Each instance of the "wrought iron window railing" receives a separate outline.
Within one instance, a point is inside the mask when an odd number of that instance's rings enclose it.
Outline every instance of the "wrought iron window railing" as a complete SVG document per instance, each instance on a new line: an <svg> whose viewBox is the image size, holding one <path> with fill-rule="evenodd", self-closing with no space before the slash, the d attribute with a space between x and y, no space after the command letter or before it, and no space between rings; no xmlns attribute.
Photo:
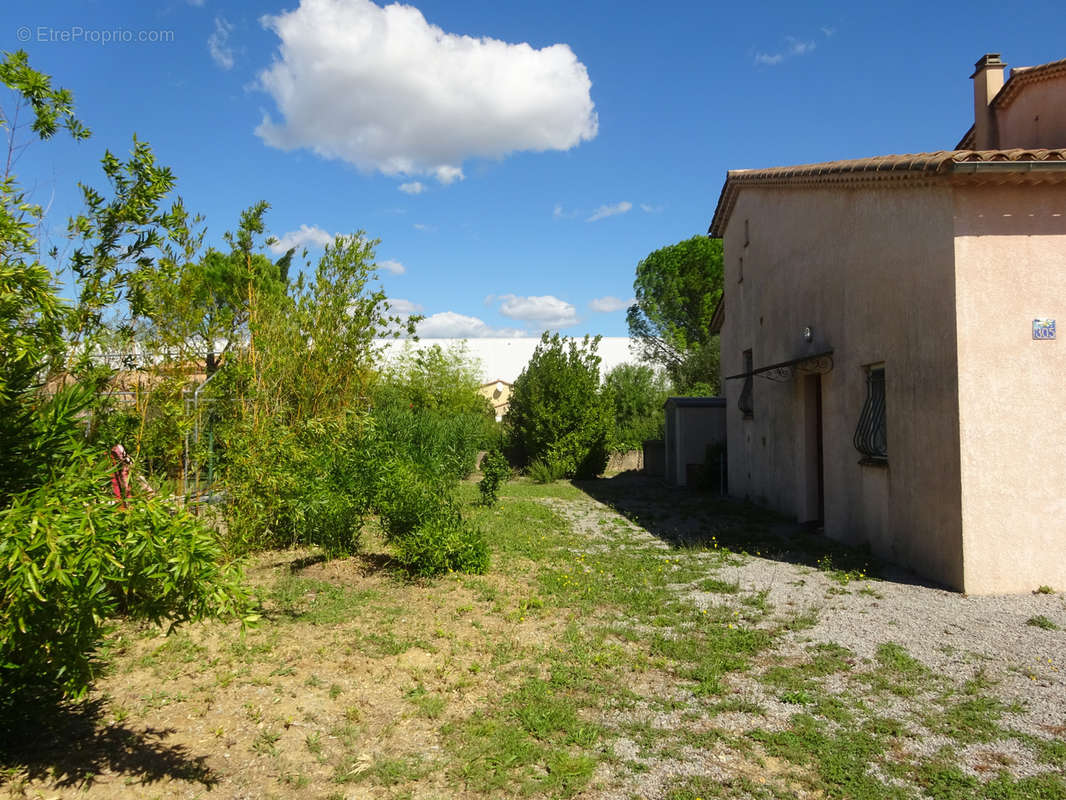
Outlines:
<svg viewBox="0 0 1066 800"><path fill-rule="evenodd" d="M854 446L864 456L863 463L887 463L888 456L887 450L885 382L885 372L883 366L867 368L867 395L854 436Z"/></svg>

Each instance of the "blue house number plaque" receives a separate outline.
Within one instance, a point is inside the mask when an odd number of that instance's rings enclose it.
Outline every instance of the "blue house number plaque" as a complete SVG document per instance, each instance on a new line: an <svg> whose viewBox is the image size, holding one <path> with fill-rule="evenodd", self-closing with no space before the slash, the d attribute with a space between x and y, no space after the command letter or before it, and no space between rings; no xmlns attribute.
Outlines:
<svg viewBox="0 0 1066 800"><path fill-rule="evenodd" d="M1032 338L1035 340L1052 340L1056 339L1056 320L1051 318L1039 318L1033 320L1032 327Z"/></svg>

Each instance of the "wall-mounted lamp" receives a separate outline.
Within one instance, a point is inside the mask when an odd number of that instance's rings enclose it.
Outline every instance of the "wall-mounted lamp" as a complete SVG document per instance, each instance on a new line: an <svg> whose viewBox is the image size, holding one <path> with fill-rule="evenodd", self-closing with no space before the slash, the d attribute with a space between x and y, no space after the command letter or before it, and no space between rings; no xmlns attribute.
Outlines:
<svg viewBox="0 0 1066 800"><path fill-rule="evenodd" d="M813 330L810 326L806 326L803 330L803 337L806 342L810 343L813 339Z"/></svg>

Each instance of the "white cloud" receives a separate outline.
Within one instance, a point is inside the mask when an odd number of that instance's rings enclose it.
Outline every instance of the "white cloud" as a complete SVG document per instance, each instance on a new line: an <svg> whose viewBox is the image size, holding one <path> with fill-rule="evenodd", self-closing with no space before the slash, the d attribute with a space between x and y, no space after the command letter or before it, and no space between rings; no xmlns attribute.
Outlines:
<svg viewBox="0 0 1066 800"><path fill-rule="evenodd" d="M591 309L596 312L606 313L615 312L627 308L635 302L635 298L624 300L614 296L605 296L605 297L593 299L589 304Z"/></svg>
<svg viewBox="0 0 1066 800"><path fill-rule="evenodd" d="M612 216L626 213L632 209L632 203L627 201L623 201L613 205L602 205L587 218L586 222L594 222Z"/></svg>
<svg viewBox="0 0 1066 800"><path fill-rule="evenodd" d="M650 204L645 203L641 203L640 208L646 213L661 213L665 208L661 205L657 206Z"/></svg>
<svg viewBox="0 0 1066 800"><path fill-rule="evenodd" d="M195 7L203 7L205 0L187 0L188 4Z"/></svg>
<svg viewBox="0 0 1066 800"><path fill-rule="evenodd" d="M399 315L406 316L419 313L423 310L423 306L408 300L399 298L389 298L388 301L390 308L390 312Z"/></svg>
<svg viewBox="0 0 1066 800"><path fill-rule="evenodd" d="M784 54L780 53L769 54L761 52L757 52L754 59L756 64L772 66L776 65L782 62L785 58Z"/></svg>
<svg viewBox="0 0 1066 800"><path fill-rule="evenodd" d="M303 223L298 230L288 232L277 238L275 242L269 245L270 249L277 254L281 254L292 248L306 248L320 249L332 244L338 234L330 234L317 226L309 226Z"/></svg>
<svg viewBox="0 0 1066 800"><path fill-rule="evenodd" d="M425 223L414 223L412 227L416 230L420 232L431 233L437 230L436 226L424 224Z"/></svg>
<svg viewBox="0 0 1066 800"><path fill-rule="evenodd" d="M551 295L541 296L518 296L511 294L504 294L495 299L501 300L500 313L510 318L531 323L536 323L546 328L562 328L577 324L578 319L575 307L569 303Z"/></svg>
<svg viewBox="0 0 1066 800"><path fill-rule="evenodd" d="M325 158L338 159L389 175L429 175L446 184L462 178L462 162L473 157L500 158L517 151L568 150L596 136L598 127L587 70L566 43L541 48L449 33L428 22L416 7L395 3L382 8L367 0L303 0L297 9L261 19L282 41L273 65L259 74L259 86L275 99L282 121L266 116L255 131L268 145L285 150L307 148Z"/></svg>
<svg viewBox="0 0 1066 800"><path fill-rule="evenodd" d="M208 47L211 57L216 64L223 69L228 70L233 68L235 61L233 48L229 44L229 35L234 30L234 26L221 16L214 18L215 29L208 38Z"/></svg>
<svg viewBox="0 0 1066 800"><path fill-rule="evenodd" d="M574 219L582 213L576 210L566 211L562 204L558 203L554 206L552 215L554 219Z"/></svg>
<svg viewBox="0 0 1066 800"><path fill-rule="evenodd" d="M510 338L528 335L524 330L509 328L493 328L479 318L459 314L450 311L432 314L418 324L417 332L420 337L427 338Z"/></svg>
<svg viewBox="0 0 1066 800"><path fill-rule="evenodd" d="M836 32L836 28L831 26L822 26L821 30L827 38L832 37Z"/></svg>
<svg viewBox="0 0 1066 800"><path fill-rule="evenodd" d="M445 165L434 168L434 175L440 183L447 185L452 183L457 180L464 180L465 176L461 168Z"/></svg>
<svg viewBox="0 0 1066 800"><path fill-rule="evenodd" d="M425 191L426 189L425 185L418 181L402 183L398 188L402 192L413 195L419 194Z"/></svg>
<svg viewBox="0 0 1066 800"><path fill-rule="evenodd" d="M754 60L757 65L774 66L789 58L801 56L808 54L816 49L816 43L812 41L804 41L791 36L785 36L787 46L782 50L774 53L756 52Z"/></svg>
<svg viewBox="0 0 1066 800"><path fill-rule="evenodd" d="M401 262L394 260L377 261L377 267L392 274L399 275L405 274L406 268Z"/></svg>

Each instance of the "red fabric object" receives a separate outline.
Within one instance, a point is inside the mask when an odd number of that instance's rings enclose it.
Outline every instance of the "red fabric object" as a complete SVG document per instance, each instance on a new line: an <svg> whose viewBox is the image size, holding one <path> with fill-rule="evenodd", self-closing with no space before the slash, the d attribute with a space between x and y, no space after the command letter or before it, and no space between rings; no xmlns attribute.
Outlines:
<svg viewBox="0 0 1066 800"><path fill-rule="evenodd" d="M116 444L109 452L112 462L116 466L111 476L111 485L113 494L123 508L125 507L125 501L129 496L129 490L130 458L121 444Z"/></svg>

